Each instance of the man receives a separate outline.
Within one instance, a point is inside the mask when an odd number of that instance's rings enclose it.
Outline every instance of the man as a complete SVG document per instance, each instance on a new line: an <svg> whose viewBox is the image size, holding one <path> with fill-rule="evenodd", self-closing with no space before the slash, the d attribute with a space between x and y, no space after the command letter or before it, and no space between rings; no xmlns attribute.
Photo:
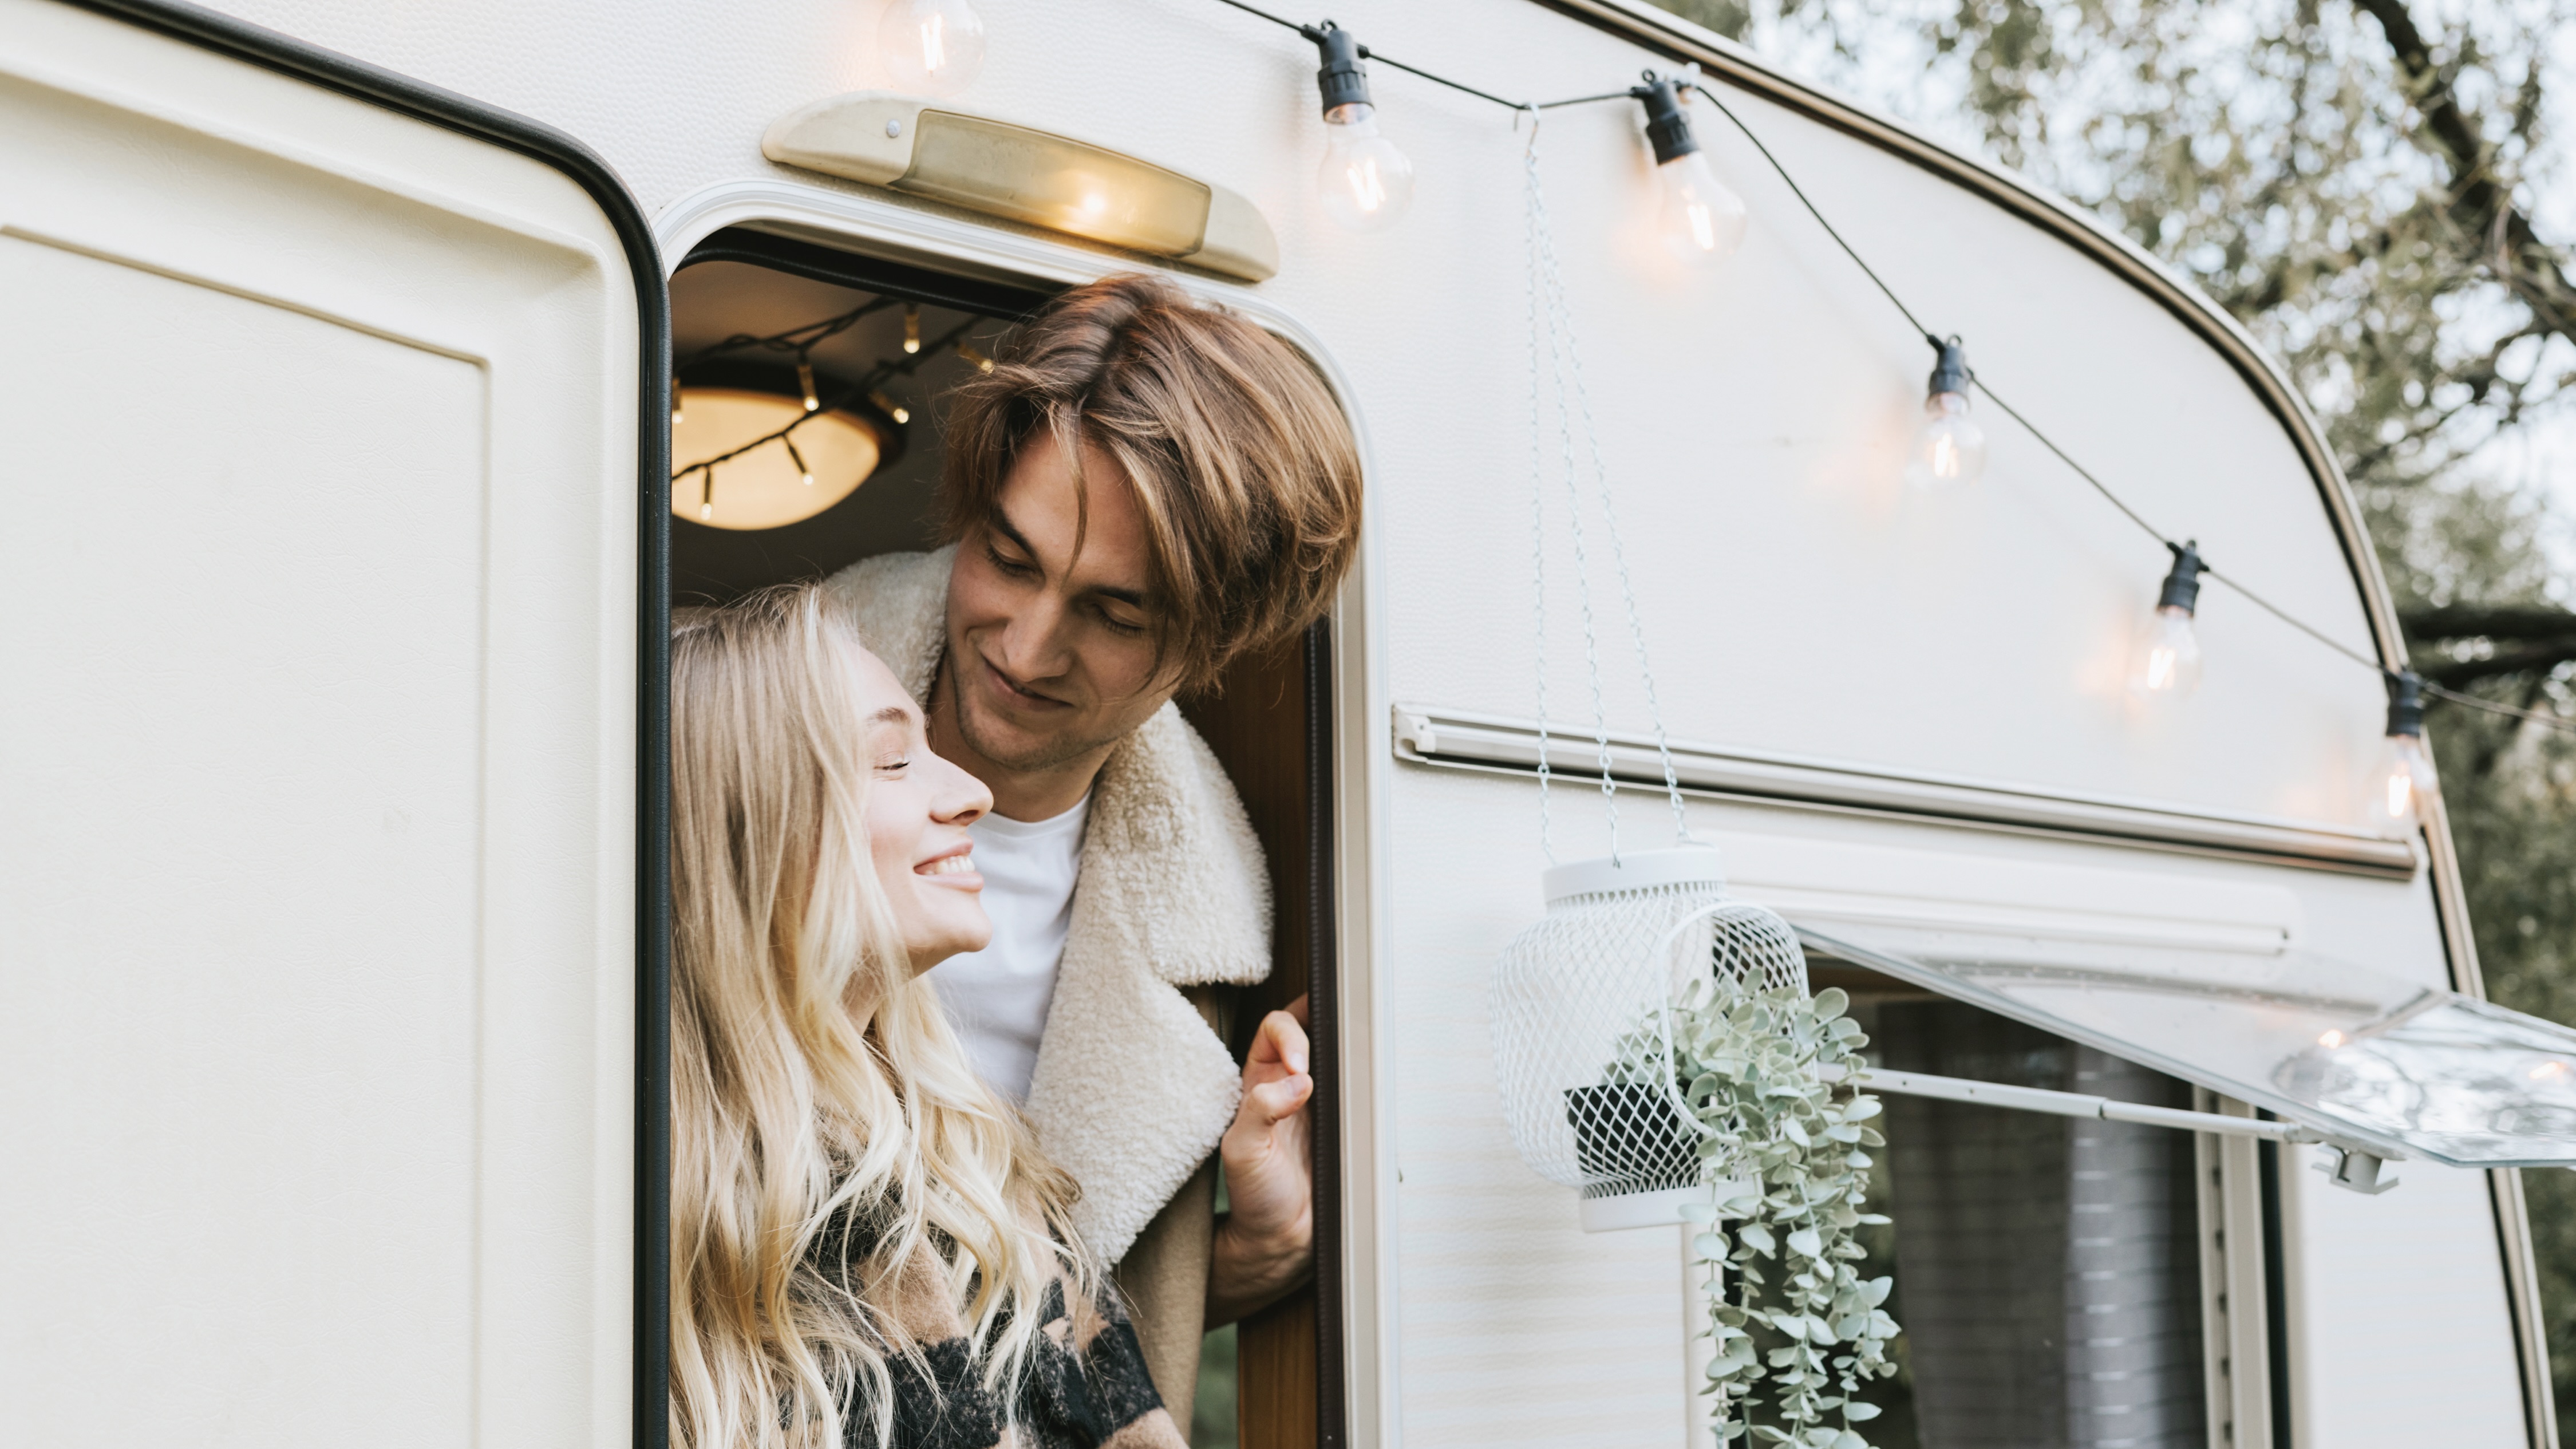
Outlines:
<svg viewBox="0 0 2576 1449"><path fill-rule="evenodd" d="M1312 1185L1303 1108L1312 1091L1304 1030L1289 1012L1264 1019L1240 1074L1218 1031L1221 987L1259 982L1269 971L1269 897L1262 855L1229 780L1171 702L1247 652L1291 639L1324 614L1356 550L1361 491L1356 449L1346 421L1311 368L1278 340L1153 278L1126 275L1069 292L1024 326L985 373L958 389L945 435L945 549L865 560L835 576L830 587L927 711L932 748L985 781L996 806L973 830L996 937L988 950L941 965L931 975L986 1080L1022 1101L1044 1149L1082 1185L1077 1224L1090 1248L1116 1265L1159 1389L1178 1422L1188 1423L1202 1332L1276 1300L1311 1271ZM1224 1161L1231 1212L1214 1218L1212 1151Z"/></svg>

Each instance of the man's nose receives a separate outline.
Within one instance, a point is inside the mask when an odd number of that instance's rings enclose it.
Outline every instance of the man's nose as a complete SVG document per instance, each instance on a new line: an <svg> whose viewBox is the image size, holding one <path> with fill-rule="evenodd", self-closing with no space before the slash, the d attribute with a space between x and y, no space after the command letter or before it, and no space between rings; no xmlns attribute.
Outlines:
<svg viewBox="0 0 2576 1449"><path fill-rule="evenodd" d="M1020 681L1046 680L1064 672L1068 653L1065 642L1070 613L1066 603L1051 591L1042 591L1009 619L1000 633L1001 658L994 661Z"/></svg>

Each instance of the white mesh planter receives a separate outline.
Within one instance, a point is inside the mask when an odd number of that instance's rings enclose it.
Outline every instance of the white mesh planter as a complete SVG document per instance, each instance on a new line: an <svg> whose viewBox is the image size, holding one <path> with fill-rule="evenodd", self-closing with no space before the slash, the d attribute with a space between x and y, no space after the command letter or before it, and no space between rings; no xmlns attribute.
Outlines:
<svg viewBox="0 0 2576 1449"><path fill-rule="evenodd" d="M1730 1164L1701 1159L1702 1132L1683 1100L1672 1064L1670 1009L1693 982L1714 976L1743 987L1805 989L1804 959L1791 928L1768 909L1726 897L1720 854L1706 847L1684 847L1562 865L1546 872L1547 916L1515 938L1502 955L1490 1006L1502 1107L1517 1148L1533 1171L1579 1191L1582 1227L1593 1232L1679 1222L1681 1203L1710 1201L1706 1180L1727 1178Z"/></svg>

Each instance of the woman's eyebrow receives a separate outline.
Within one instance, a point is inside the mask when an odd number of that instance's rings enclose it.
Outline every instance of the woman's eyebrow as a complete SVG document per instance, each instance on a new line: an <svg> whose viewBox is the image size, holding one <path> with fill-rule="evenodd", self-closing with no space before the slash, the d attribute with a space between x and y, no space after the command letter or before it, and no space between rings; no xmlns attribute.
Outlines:
<svg viewBox="0 0 2576 1449"><path fill-rule="evenodd" d="M910 708L902 706L886 706L869 715L864 722L871 725L880 724L892 725L900 728L909 726L914 718Z"/></svg>

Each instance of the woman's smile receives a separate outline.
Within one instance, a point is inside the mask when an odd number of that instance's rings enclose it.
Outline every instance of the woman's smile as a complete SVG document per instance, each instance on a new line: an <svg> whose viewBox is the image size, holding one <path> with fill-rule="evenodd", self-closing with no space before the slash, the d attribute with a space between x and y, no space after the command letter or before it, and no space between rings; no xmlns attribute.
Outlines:
<svg viewBox="0 0 2576 1449"><path fill-rule="evenodd" d="M983 877L976 871L972 859L972 842L967 840L945 850L914 866L914 874L924 878L939 886L971 892L979 892L984 884Z"/></svg>

